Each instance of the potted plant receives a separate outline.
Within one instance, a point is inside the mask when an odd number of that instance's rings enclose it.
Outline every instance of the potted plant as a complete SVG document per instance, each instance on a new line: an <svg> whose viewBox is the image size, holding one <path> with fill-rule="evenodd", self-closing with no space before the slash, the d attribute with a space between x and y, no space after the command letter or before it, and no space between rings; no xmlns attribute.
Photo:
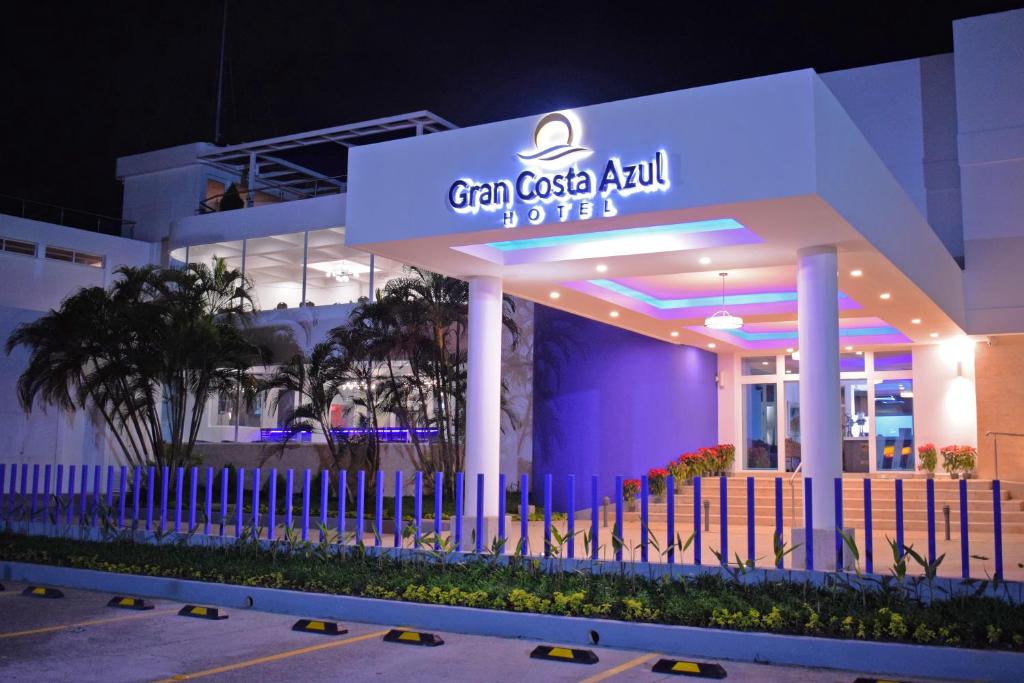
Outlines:
<svg viewBox="0 0 1024 683"><path fill-rule="evenodd" d="M628 479L623 482L623 497L628 511L633 512L636 510L636 498L640 489L640 482L636 479Z"/></svg>
<svg viewBox="0 0 1024 683"><path fill-rule="evenodd" d="M971 446L963 445L959 447L958 458L959 468L965 479L972 478L976 466L977 456L977 449Z"/></svg>
<svg viewBox="0 0 1024 683"><path fill-rule="evenodd" d="M720 444L714 447L718 467L721 476L727 476L731 471L735 457L735 446L732 444Z"/></svg>
<svg viewBox="0 0 1024 683"><path fill-rule="evenodd" d="M656 503L664 503L665 501L667 470L663 468L653 468L648 471L648 488Z"/></svg>
<svg viewBox="0 0 1024 683"><path fill-rule="evenodd" d="M666 469L673 478L673 493L679 493L682 487L689 482L689 478L687 474L687 468L683 460L685 454L667 464Z"/></svg>
<svg viewBox="0 0 1024 683"><path fill-rule="evenodd" d="M943 469L949 474L952 479L959 479L958 448L956 445L943 446L940 451L943 461Z"/></svg>
<svg viewBox="0 0 1024 683"><path fill-rule="evenodd" d="M919 469L925 472L928 479L933 479L935 470L937 465L938 455L935 445L930 442L918 447Z"/></svg>

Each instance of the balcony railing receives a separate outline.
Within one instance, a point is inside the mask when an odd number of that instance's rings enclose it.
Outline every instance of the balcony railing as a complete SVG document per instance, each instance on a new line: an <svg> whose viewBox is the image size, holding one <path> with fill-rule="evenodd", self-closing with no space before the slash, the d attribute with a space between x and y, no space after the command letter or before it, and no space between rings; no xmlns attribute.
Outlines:
<svg viewBox="0 0 1024 683"><path fill-rule="evenodd" d="M111 235L131 237L134 230L135 222L94 213L3 194L0 194L0 213L8 215Z"/></svg>

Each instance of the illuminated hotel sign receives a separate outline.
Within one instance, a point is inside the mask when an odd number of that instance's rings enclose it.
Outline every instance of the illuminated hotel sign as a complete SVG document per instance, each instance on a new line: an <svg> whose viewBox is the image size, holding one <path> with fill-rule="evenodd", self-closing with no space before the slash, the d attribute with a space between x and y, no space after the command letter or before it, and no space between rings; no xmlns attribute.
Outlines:
<svg viewBox="0 0 1024 683"><path fill-rule="evenodd" d="M516 155L526 168L515 177L484 181L462 178L451 183L447 196L448 207L459 214L500 213L503 227L514 227L524 220L532 224L613 216L618 213L616 201L638 193L664 192L670 188L668 157L664 150L656 150L648 157L626 163L615 155L596 165L580 163L594 155L592 150L580 144L582 128L578 119L572 111L548 113L538 121L533 138L534 148Z"/></svg>

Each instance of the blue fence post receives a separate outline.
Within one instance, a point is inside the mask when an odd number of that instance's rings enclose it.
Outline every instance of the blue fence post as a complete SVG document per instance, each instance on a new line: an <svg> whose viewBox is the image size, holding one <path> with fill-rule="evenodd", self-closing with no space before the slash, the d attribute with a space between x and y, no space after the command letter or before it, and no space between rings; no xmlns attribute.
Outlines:
<svg viewBox="0 0 1024 683"><path fill-rule="evenodd" d="M15 491L16 465L12 463L9 466L5 465L0 465L0 498L0 516L6 520L13 511L15 504ZM10 474L9 489L10 493L5 498L4 493L4 484L6 473L9 468ZM70 479L74 478L73 465ZM8 498L10 503L9 509L7 505ZM68 511L70 511L70 500L69 502Z"/></svg>
<svg viewBox="0 0 1024 683"><path fill-rule="evenodd" d="M93 495L91 519L91 526L96 527L98 524L98 517L100 505L100 492L101 488L100 484L101 480L101 466L95 464L94 468L93 485Z"/></svg>
<svg viewBox="0 0 1024 683"><path fill-rule="evenodd" d="M401 470L396 470L394 480L395 485L394 504L394 547L398 548L402 547L403 511L402 488L403 490L403 475Z"/></svg>
<svg viewBox="0 0 1024 683"><path fill-rule="evenodd" d="M506 546L506 527L505 518L507 505L506 496L506 475L499 472L498 482L498 554L504 554Z"/></svg>
<svg viewBox="0 0 1024 683"><path fill-rule="evenodd" d="M552 482L552 475L549 473L544 475L544 514L543 533L544 542L543 551L544 557L549 558L552 554L551 531Z"/></svg>
<svg viewBox="0 0 1024 683"><path fill-rule="evenodd" d="M464 478L464 472L456 472L455 489L455 518L454 522L455 526L455 551L462 551L462 531Z"/></svg>
<svg viewBox="0 0 1024 683"><path fill-rule="evenodd" d="M414 547L420 549L422 534L423 492L423 472L417 469L414 479L414 515L415 519L414 526Z"/></svg>
<svg viewBox="0 0 1024 683"><path fill-rule="evenodd" d="M623 558L623 548L624 544L623 533L623 476L616 476L615 481L615 523L613 541L613 546L615 550L615 560L621 562Z"/></svg>
<svg viewBox="0 0 1024 683"><path fill-rule="evenodd" d="M1003 555L1002 532L1001 507L1001 487L1000 480L997 479L992 482L993 510L993 528L995 549L994 556L995 560L994 575L996 579L1002 580L1003 576Z"/></svg>
<svg viewBox="0 0 1024 683"><path fill-rule="evenodd" d="M277 492L277 472L276 468L272 468L269 473L268 484L268 511L267 534L269 540L275 540L276 522Z"/></svg>
<svg viewBox="0 0 1024 683"><path fill-rule="evenodd" d="M147 499L146 522L145 531L152 531L153 527L154 511L154 501L156 484L155 471L155 466L148 466L147 479ZM84 497L84 486L82 494Z"/></svg>
<svg viewBox="0 0 1024 683"><path fill-rule="evenodd" d="M529 543L528 528L529 518L528 503L529 487L527 474L521 474L520 480L520 555L525 556L529 554Z"/></svg>
<svg viewBox="0 0 1024 683"><path fill-rule="evenodd" d="M290 543L291 539L291 534L293 527L293 510L292 506L294 490L294 472L292 468L288 468L286 472L285 493L285 516L286 538Z"/></svg>
<svg viewBox="0 0 1024 683"><path fill-rule="evenodd" d="M220 521L219 534L222 538L225 535L228 513L229 479L229 471L225 466L221 472L220 508Z"/></svg>
<svg viewBox="0 0 1024 683"><path fill-rule="evenodd" d="M306 543L309 539L309 525L311 497L311 472L309 468L305 468L303 472L302 516L301 540Z"/></svg>
<svg viewBox="0 0 1024 683"><path fill-rule="evenodd" d="M320 529L319 538L321 543L324 543L327 539L328 506L329 484L329 478L330 474L328 470L321 470L320 480L321 482L320 508Z"/></svg>
<svg viewBox="0 0 1024 683"><path fill-rule="evenodd" d="M114 473L114 469L113 465L108 465L107 470L107 485L105 499L105 516L108 521L113 521L113 495Z"/></svg>
<svg viewBox="0 0 1024 683"><path fill-rule="evenodd" d="M599 481L597 475L592 475L591 482L591 559L595 560L599 559L599 530L600 526L599 515Z"/></svg>
<svg viewBox="0 0 1024 683"><path fill-rule="evenodd" d="M443 472L435 472L434 501L434 531L435 535L434 546L434 550L440 550L441 546L441 539L443 524L442 515L443 517Z"/></svg>
<svg viewBox="0 0 1024 683"><path fill-rule="evenodd" d="M727 480L725 476L719 477L720 489L720 540L722 561L722 566L727 566L729 561L728 540L728 512L727 489Z"/></svg>
<svg viewBox="0 0 1024 683"><path fill-rule="evenodd" d="M119 502L118 525L121 529L126 526L126 505L127 483L127 466L122 465L120 468L119 491Z"/></svg>
<svg viewBox="0 0 1024 683"><path fill-rule="evenodd" d="M363 545L365 502L365 470L358 470L357 474L356 511L356 533L355 544L360 546Z"/></svg>
<svg viewBox="0 0 1024 683"><path fill-rule="evenodd" d="M38 510L39 479L40 473L40 464L33 464L32 467L31 493L29 521L34 521Z"/></svg>
<svg viewBox="0 0 1024 683"><path fill-rule="evenodd" d="M896 540L899 558L903 558L905 545L904 536L904 521L903 498L903 484L902 479L895 479L895 492Z"/></svg>
<svg viewBox="0 0 1024 683"><path fill-rule="evenodd" d="M640 527L641 541L641 562L648 563L649 539L649 478L645 475L640 476L640 501L641 523Z"/></svg>
<svg viewBox="0 0 1024 683"><path fill-rule="evenodd" d="M776 556L775 566L778 568L783 568L783 555L777 551L783 547L784 524L783 523L783 484L781 476L774 479L775 524L773 547L773 552Z"/></svg>
<svg viewBox="0 0 1024 683"><path fill-rule="evenodd" d="M213 521L212 505L214 486L214 468L208 467L206 472L204 510L205 511L204 534L208 536L211 535L211 529Z"/></svg>
<svg viewBox="0 0 1024 683"><path fill-rule="evenodd" d="M814 571L814 543L813 532L812 477L804 477L804 507L805 543L805 569L809 571Z"/></svg>
<svg viewBox="0 0 1024 683"><path fill-rule="evenodd" d="M868 574L873 573L873 535L872 510L871 479L866 477L863 481L864 498L865 530L865 567Z"/></svg>
<svg viewBox="0 0 1024 683"><path fill-rule="evenodd" d="M167 516L168 505L170 486L170 467L165 465L161 470L161 489L160 512L160 528L161 532L166 532L168 527Z"/></svg>
<svg viewBox="0 0 1024 683"><path fill-rule="evenodd" d="M694 565L701 565L702 545L702 530L701 485L701 477L696 475L693 479L693 504L694 508L693 525L693 529Z"/></svg>
<svg viewBox="0 0 1024 683"><path fill-rule="evenodd" d="M483 546L484 520L485 473L478 473L476 485L476 509L475 532L476 536L475 541L475 551L481 554Z"/></svg>
<svg viewBox="0 0 1024 683"><path fill-rule="evenodd" d="M383 525L383 502L384 476L382 471L378 470L376 473L375 484L375 506L374 529L374 543L375 547L379 547L382 543Z"/></svg>
<svg viewBox="0 0 1024 683"><path fill-rule="evenodd" d="M79 517L78 519L79 525L83 526L87 524L88 485L88 466L84 464L81 467L80 479L79 508ZM23 480L22 489L24 489L24 476L25 470L23 467Z"/></svg>
<svg viewBox="0 0 1024 683"><path fill-rule="evenodd" d="M133 467L133 492L132 515L132 527L133 531L137 530L140 516L141 483L142 465L137 465Z"/></svg>
<svg viewBox="0 0 1024 683"><path fill-rule="evenodd" d="M844 542L842 537L843 527L843 498L842 481L841 477L834 478L834 514L836 527L835 534L836 571L841 571L844 566L843 558L844 556Z"/></svg>
<svg viewBox="0 0 1024 683"><path fill-rule="evenodd" d="M197 466L193 466L190 471L189 515L188 528L189 533L193 533L196 528L197 501L198 495L198 482L199 472Z"/></svg>
<svg viewBox="0 0 1024 683"><path fill-rule="evenodd" d="M756 561L755 556L756 552L755 541L755 482L753 476L748 476L746 484L747 502L747 558L752 567Z"/></svg>
<svg viewBox="0 0 1024 683"><path fill-rule="evenodd" d="M0 520L7 520L7 505L6 494L4 486L6 482L7 463L0 463Z"/></svg>
<svg viewBox="0 0 1024 683"><path fill-rule="evenodd" d="M8 517L13 518L17 503L17 491L16 487L18 467L16 463L11 463L9 470L10 474L9 489L9 504ZM74 498L73 494L75 474L74 469L74 464L70 469L70 474L69 478L70 482L69 486L71 490L68 511L68 524L70 524L73 513L72 511Z"/></svg>
<svg viewBox="0 0 1024 683"><path fill-rule="evenodd" d="M29 469L29 465L26 463L22 464L21 472L20 491L19 496L22 509L22 520L24 521L26 510L25 505L28 499L29 493L28 475ZM86 466L83 465L83 472L85 475L85 481L87 482Z"/></svg>
<svg viewBox="0 0 1024 683"><path fill-rule="evenodd" d="M236 472L235 531L235 537L240 539L244 522L244 492L245 468L239 467Z"/></svg>
<svg viewBox="0 0 1024 683"><path fill-rule="evenodd" d="M261 467L255 467L253 472L251 498L251 522L254 537L258 540L261 536L260 531L260 502L261 476Z"/></svg>
<svg viewBox="0 0 1024 683"><path fill-rule="evenodd" d="M181 528L183 500L184 478L184 467L178 467L176 474L176 502L174 528L174 533L180 533Z"/></svg>
<svg viewBox="0 0 1024 683"><path fill-rule="evenodd" d="M55 513L54 518L55 524L60 524L61 511L63 492L64 470L63 464L57 464L54 486L55 492ZM5 465L0 464L0 518L4 517L4 494L3 490Z"/></svg>
<svg viewBox="0 0 1024 683"><path fill-rule="evenodd" d="M345 543L347 505L347 470L341 470L339 474L338 491L337 516L337 525L338 543L343 544Z"/></svg>
<svg viewBox="0 0 1024 683"><path fill-rule="evenodd" d="M666 478L666 517L667 533L666 558L668 564L674 564L675 560L675 482L673 474L669 474Z"/></svg>
<svg viewBox="0 0 1024 683"><path fill-rule="evenodd" d="M970 571L969 564L970 556L969 552L968 517L967 481L964 479L959 479L960 522L961 548L962 578L967 579L970 577Z"/></svg>
<svg viewBox="0 0 1024 683"><path fill-rule="evenodd" d="M575 475L569 474L567 477L568 484L567 499L567 522L566 533L568 546L567 547L567 558L571 559L575 558L575 491Z"/></svg>
<svg viewBox="0 0 1024 683"><path fill-rule="evenodd" d="M44 467L43 484L42 513L44 524L48 522L49 514L49 502L51 487L52 465L48 464Z"/></svg>
<svg viewBox="0 0 1024 683"><path fill-rule="evenodd" d="M928 559L930 563L935 561L937 552L935 530L936 532L934 480L930 478L926 480L926 507L928 551Z"/></svg>

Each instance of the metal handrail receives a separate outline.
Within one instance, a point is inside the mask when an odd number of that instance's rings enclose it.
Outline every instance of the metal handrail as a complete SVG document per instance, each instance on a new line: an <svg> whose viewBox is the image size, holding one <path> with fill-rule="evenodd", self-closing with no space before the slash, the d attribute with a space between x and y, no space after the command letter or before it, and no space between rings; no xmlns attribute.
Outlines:
<svg viewBox="0 0 1024 683"><path fill-rule="evenodd" d="M790 522L792 526L795 522L795 479L798 473L800 473L804 464L802 459L800 463L795 469L789 479L791 507L791 515Z"/></svg>
<svg viewBox="0 0 1024 683"><path fill-rule="evenodd" d="M31 220L40 220L54 223L58 225L102 232L104 224L115 226L120 234L124 234L127 226L129 237L134 227L136 222L101 214L28 199L11 195L0 193L0 213L17 216ZM4 208L4 204L12 204L17 207L13 212ZM43 211L32 211L32 207Z"/></svg>
<svg viewBox="0 0 1024 683"><path fill-rule="evenodd" d="M1001 432L993 431L987 431L985 436L993 436L994 454L994 468L995 472L994 479L999 479L998 448L998 437L1001 436L1024 437L1024 433Z"/></svg>
<svg viewBox="0 0 1024 683"><path fill-rule="evenodd" d="M251 188L243 185L235 184L236 192L245 204L244 209L253 205L255 193L273 190L283 193L291 193L298 195L297 199L304 199L340 193L344 190L343 184L348 175L320 178L303 178L290 181L276 182L264 180L263 184L256 185ZM205 198L199 202L197 214L202 214L219 212L219 201L229 192L225 192ZM277 197L282 201L295 201L284 197Z"/></svg>

